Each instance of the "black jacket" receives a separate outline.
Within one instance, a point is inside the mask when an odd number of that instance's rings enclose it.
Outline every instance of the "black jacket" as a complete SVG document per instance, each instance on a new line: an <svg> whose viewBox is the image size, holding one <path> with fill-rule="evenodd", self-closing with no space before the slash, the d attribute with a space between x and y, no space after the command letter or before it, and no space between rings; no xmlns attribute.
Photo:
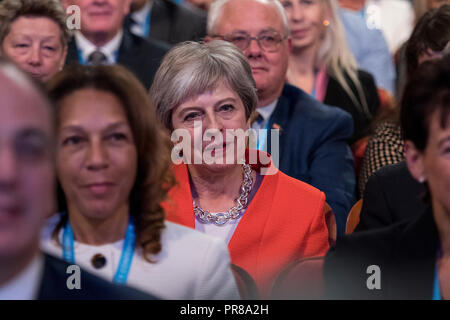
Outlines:
<svg viewBox="0 0 450 320"><path fill-rule="evenodd" d="M156 299L153 296L143 293L132 288L111 283L87 272L81 269L81 289L67 289L67 279L72 275L65 272L70 264L62 260L47 254L44 254L44 269L38 296L38 300L126 300L143 300Z"/></svg>
<svg viewBox="0 0 450 320"><path fill-rule="evenodd" d="M119 50L117 63L125 67L133 73L143 84L148 89L149 89L153 81L154 76L164 56L168 50L168 46L164 44L139 37L124 29L122 41ZM73 38L69 43L66 64L79 63L79 59L76 44Z"/></svg>
<svg viewBox="0 0 450 320"><path fill-rule="evenodd" d="M336 106L346 111L352 115L354 126L354 132L349 141L350 144L369 134L371 121L362 111L360 106L356 105L344 89L335 78L329 77L326 93L323 102L328 105ZM380 105L380 101L377 89L372 75L362 70L358 70L358 78L365 95L370 114L375 117ZM349 83L350 88L356 98L360 101L356 88L347 75L347 83Z"/></svg>
<svg viewBox="0 0 450 320"><path fill-rule="evenodd" d="M424 186L415 180L410 174L407 168L405 161L398 162L400 163L385 166L374 173L367 182L363 197L363 206L360 215L360 221L354 232L356 232L386 227L401 221L411 219L427 210L428 206L421 199L425 191Z"/></svg>
<svg viewBox="0 0 450 320"><path fill-rule="evenodd" d="M376 230L357 233L338 239L336 246L327 253L324 264L326 295L327 299L415 299L428 300L432 298L435 267L438 244L438 232L433 217L432 211L428 210L412 220L399 223L389 227ZM380 289L368 289L367 282L373 273L368 273L367 268L372 265L380 267L381 285Z"/></svg>

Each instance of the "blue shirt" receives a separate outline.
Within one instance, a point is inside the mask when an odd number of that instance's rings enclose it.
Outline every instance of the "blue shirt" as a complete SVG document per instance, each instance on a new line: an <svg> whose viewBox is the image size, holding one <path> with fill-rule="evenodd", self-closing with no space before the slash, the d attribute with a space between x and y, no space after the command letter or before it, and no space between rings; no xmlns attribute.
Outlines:
<svg viewBox="0 0 450 320"><path fill-rule="evenodd" d="M377 29L369 29L366 24L365 20L357 13L345 9L339 8L339 14L342 22L345 29L348 45L356 60L360 69L364 70L372 74L375 79L377 87L383 88L393 95L395 95L395 69L391 55L386 41L381 31Z"/></svg>

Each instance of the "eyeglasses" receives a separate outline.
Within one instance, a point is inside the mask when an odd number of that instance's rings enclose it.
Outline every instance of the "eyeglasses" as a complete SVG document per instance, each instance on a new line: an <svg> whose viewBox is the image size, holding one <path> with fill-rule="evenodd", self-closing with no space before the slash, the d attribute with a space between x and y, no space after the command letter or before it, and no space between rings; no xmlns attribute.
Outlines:
<svg viewBox="0 0 450 320"><path fill-rule="evenodd" d="M274 31L268 31L260 33L257 37L253 37L246 33L242 32L233 33L228 35L214 35L211 37L221 39L232 43L238 47L242 51L246 50L249 46L252 40L256 40L260 48L265 51L270 52L274 52L278 51L281 42L287 38L287 36L282 36L278 33Z"/></svg>

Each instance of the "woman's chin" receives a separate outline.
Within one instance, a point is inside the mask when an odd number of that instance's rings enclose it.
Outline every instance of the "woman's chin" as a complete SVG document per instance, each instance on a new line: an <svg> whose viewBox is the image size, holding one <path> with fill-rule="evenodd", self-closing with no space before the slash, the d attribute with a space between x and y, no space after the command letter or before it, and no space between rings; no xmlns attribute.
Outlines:
<svg viewBox="0 0 450 320"><path fill-rule="evenodd" d="M232 163L212 163L210 164L204 163L196 165L195 165L197 168L206 170L210 172L215 172L219 173L225 171L234 167L238 166L240 164Z"/></svg>

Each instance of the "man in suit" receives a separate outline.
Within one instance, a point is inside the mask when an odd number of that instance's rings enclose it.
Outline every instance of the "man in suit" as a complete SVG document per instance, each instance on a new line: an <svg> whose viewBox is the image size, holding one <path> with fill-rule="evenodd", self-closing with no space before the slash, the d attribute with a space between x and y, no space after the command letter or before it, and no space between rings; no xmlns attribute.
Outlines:
<svg viewBox="0 0 450 320"><path fill-rule="evenodd" d="M327 202L335 213L339 234L344 233L347 214L355 202L355 182L353 160L347 141L353 132L352 118L348 113L337 108L322 104L298 88L285 83L291 41L284 10L278 1L244 0L220 0L213 3L208 14L208 31L209 39L222 39L232 42L242 50L250 63L258 92L258 105L259 119L252 124L255 129L279 129L279 169L290 176L310 184L326 193ZM267 139L258 140L258 148L266 150L275 157L276 148L272 148L270 130Z"/></svg>
<svg viewBox="0 0 450 320"><path fill-rule="evenodd" d="M405 160L401 162L383 167L374 173L368 180L363 197L363 204L360 216L360 221L354 232L370 230L389 226L401 221L411 219L426 211L428 207L421 199L425 191L424 185L416 181L410 174L406 165Z"/></svg>
<svg viewBox="0 0 450 320"><path fill-rule="evenodd" d="M131 7L131 13L126 20L126 24L134 34L147 38L153 39L164 42L171 45L186 41L200 41L206 34L206 15L199 10L178 4L169 0L132 0Z"/></svg>
<svg viewBox="0 0 450 320"><path fill-rule="evenodd" d="M132 34L127 28L123 28L123 24L125 17L129 12L130 0L62 0L65 7L72 5L76 5L80 7L81 13L81 30L75 32L74 37L68 47L67 63L72 63L77 62L83 64L121 64L135 74L139 80L143 83L146 88L150 88L154 76L160 63L168 48L165 44L159 43L153 40L148 40Z"/></svg>
<svg viewBox="0 0 450 320"><path fill-rule="evenodd" d="M78 269L81 288L69 290L68 278L71 274L66 273L69 265L61 260L41 253L39 248L40 230L46 217L53 211L55 202L54 143L53 115L49 104L43 93L38 90L24 74L10 64L0 60L0 141L0 300L7 299L128 299L153 298L128 288L116 286ZM76 285L76 279L72 284Z"/></svg>

